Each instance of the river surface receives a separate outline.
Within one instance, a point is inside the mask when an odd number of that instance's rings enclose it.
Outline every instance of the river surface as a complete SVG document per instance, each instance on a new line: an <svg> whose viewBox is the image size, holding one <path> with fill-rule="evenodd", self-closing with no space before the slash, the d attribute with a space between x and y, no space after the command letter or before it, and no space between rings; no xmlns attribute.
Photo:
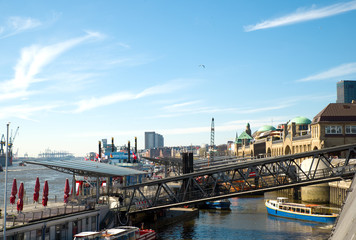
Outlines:
<svg viewBox="0 0 356 240"><path fill-rule="evenodd" d="M211 210L200 210L199 216L193 219L173 225L159 231L159 239L226 239L257 240L261 239L282 240L286 239L291 240L321 240L328 239L332 226L323 224L313 223L274 217L268 215L264 204L264 196L253 197L233 198L229 200L232 202L231 211Z"/></svg>
<svg viewBox="0 0 356 240"><path fill-rule="evenodd" d="M210 210L200 210L199 216L164 228L157 230L159 239L243 239L255 240L264 239L282 240L286 239L291 240L319 240L328 239L332 226L323 224L312 223L269 216L264 205L264 196L258 196L256 197L249 197L235 198L229 199L232 203L230 211ZM49 200L53 201L56 195L58 202L63 200L65 180L67 177L71 183L72 175L58 172L47 168L35 165L28 165L25 167L18 166L18 162L15 161L13 166L9 167L8 176L8 200L10 196L13 179L16 178L18 187L23 181L26 193L24 204L27 202L32 203L32 198L36 177L40 178L41 189L40 194L40 200L42 197L42 190L45 179L49 185ZM0 205L3 207L5 172L0 172Z"/></svg>

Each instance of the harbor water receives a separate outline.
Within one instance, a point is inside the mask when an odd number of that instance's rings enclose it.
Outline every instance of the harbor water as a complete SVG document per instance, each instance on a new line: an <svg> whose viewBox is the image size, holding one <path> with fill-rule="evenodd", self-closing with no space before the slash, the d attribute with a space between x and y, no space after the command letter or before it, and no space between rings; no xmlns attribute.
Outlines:
<svg viewBox="0 0 356 240"><path fill-rule="evenodd" d="M158 233L158 239L257 239L267 239L280 240L284 239L293 240L317 240L328 239L332 226L323 224L299 221L269 216L264 205L264 196L248 197L234 198L230 199L231 203L231 210L200 210L199 216L161 229L156 229ZM16 160L13 166L9 167L8 178L8 200L11 194L12 181L16 177L18 187L20 182L24 182L26 195L23 203L32 203L32 198L36 177L39 176L41 185L40 196L40 200L42 197L42 190L45 179L49 185L49 201L63 201L65 179L68 178L71 183L72 175L58 172L47 168L35 165L19 166ZM0 172L0 192L4 194L4 184L5 172ZM3 195L0 198L1 209L4 206ZM8 201L8 209L12 209L11 208Z"/></svg>
<svg viewBox="0 0 356 240"><path fill-rule="evenodd" d="M160 239L226 239L243 240L247 239L252 240L268 239L273 240L321 240L328 239L332 226L323 224L300 221L269 216L264 205L264 196L259 196L255 197L250 197L234 198L230 199L231 203L231 210L200 210L199 217L158 230Z"/></svg>

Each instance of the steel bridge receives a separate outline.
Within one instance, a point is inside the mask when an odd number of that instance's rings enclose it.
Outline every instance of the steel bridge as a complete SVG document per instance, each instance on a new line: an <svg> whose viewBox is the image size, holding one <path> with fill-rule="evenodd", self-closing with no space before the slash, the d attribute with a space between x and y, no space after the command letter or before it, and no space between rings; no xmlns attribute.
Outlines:
<svg viewBox="0 0 356 240"><path fill-rule="evenodd" d="M125 187L124 188L130 197L130 201L126 209L128 213L149 211L178 206L195 204L207 201L211 201L239 196L249 194L254 194L277 190L304 186L334 181L338 181L352 178L356 171L356 149L356 144L345 145L328 148L290 155L257 159L243 160L239 159L235 162L218 165L195 172L182 175ZM301 163L307 159L311 163L307 166Z"/></svg>

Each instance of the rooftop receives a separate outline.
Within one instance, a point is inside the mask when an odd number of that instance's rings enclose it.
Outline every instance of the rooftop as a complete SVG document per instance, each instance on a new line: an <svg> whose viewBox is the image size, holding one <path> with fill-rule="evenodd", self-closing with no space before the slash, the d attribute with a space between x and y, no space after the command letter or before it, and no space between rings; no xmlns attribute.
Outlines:
<svg viewBox="0 0 356 240"><path fill-rule="evenodd" d="M312 123L324 122L335 121L356 121L356 104L350 103L331 103L327 106L320 112L314 117Z"/></svg>

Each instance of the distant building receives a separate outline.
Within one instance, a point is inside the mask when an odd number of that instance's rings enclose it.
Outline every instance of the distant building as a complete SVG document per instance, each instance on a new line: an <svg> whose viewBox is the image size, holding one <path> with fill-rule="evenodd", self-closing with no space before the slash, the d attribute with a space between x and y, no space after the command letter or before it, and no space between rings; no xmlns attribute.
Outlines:
<svg viewBox="0 0 356 240"><path fill-rule="evenodd" d="M284 124L280 130L276 129L272 126L264 126L254 133L254 141L246 145L237 146L235 155L240 156L249 156L254 157L265 156L269 157L292 154L346 144L356 143L356 103L330 103L314 117L312 121L304 117L297 117L291 120L288 124Z"/></svg>
<svg viewBox="0 0 356 240"><path fill-rule="evenodd" d="M155 132L145 132L145 149L153 149L155 145Z"/></svg>
<svg viewBox="0 0 356 240"><path fill-rule="evenodd" d="M164 139L162 135L154 132L145 132L145 149L149 149L158 148L164 147Z"/></svg>
<svg viewBox="0 0 356 240"><path fill-rule="evenodd" d="M162 135L160 134L156 134L155 137L155 146L159 148L164 147L164 139Z"/></svg>
<svg viewBox="0 0 356 240"><path fill-rule="evenodd" d="M345 81L347 80L342 80L337 83L337 103L352 103L352 100L356 100L356 81L350 81L352 80Z"/></svg>

